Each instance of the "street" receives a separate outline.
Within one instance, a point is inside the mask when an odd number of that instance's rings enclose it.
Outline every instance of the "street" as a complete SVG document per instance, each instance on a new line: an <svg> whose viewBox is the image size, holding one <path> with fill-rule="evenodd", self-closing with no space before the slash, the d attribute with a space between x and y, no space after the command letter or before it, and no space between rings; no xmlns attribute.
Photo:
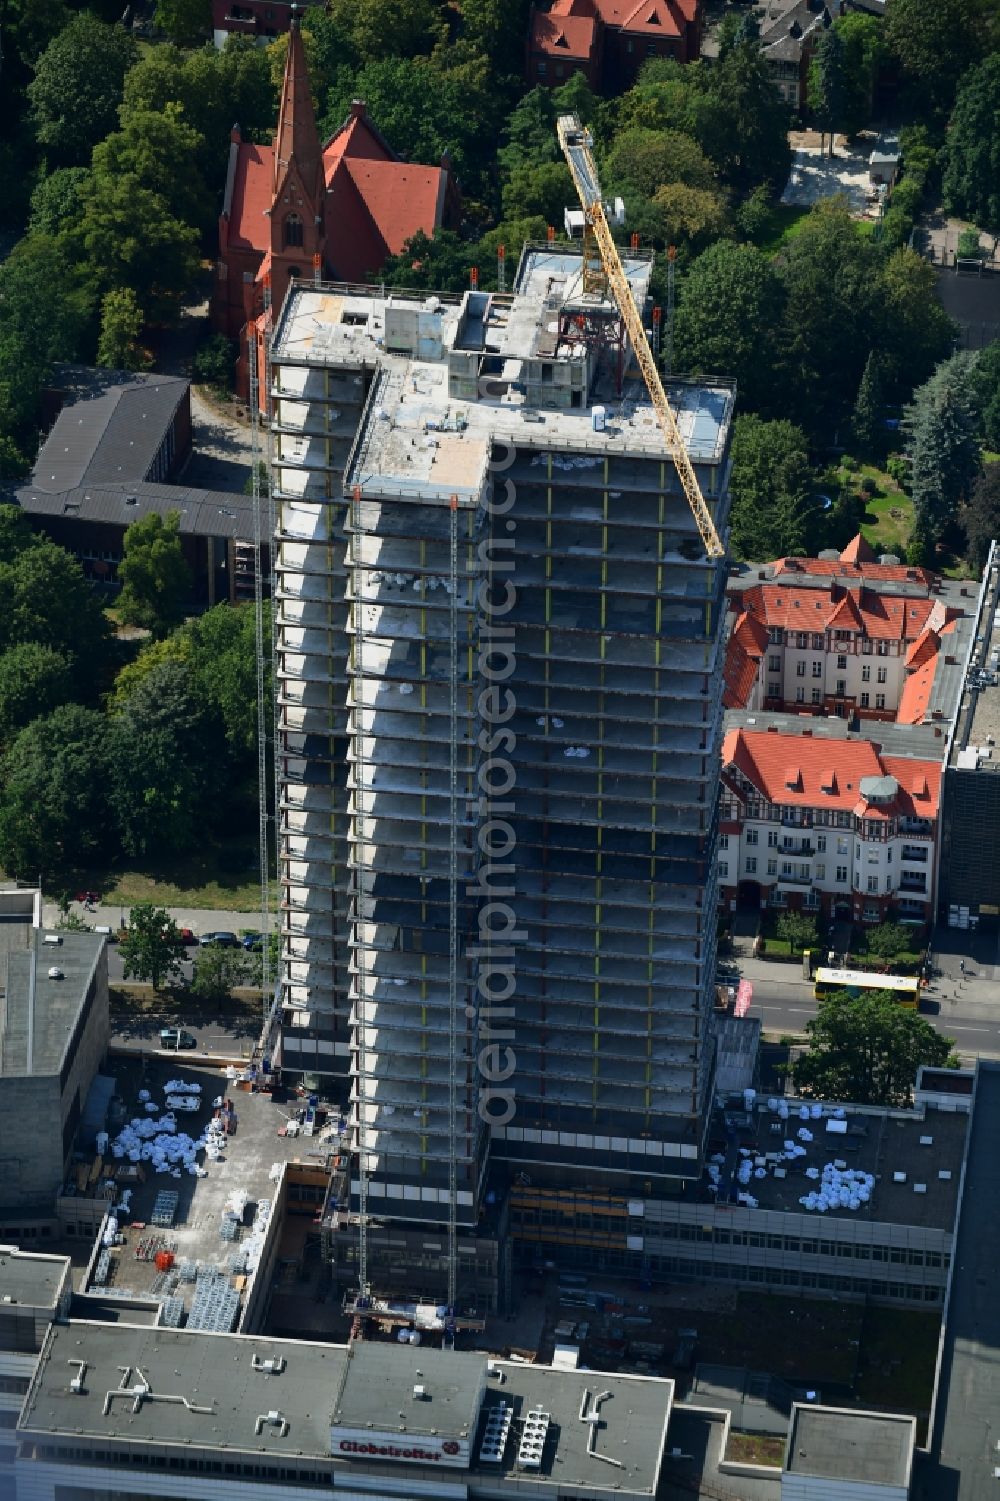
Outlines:
<svg viewBox="0 0 1000 1501"><path fill-rule="evenodd" d="M996 984L971 972L966 978L947 976L935 980L921 1001L920 1012L943 1033L955 1037L956 1049L962 1055L1000 1056L1000 1011ZM759 975L752 976L753 996L750 1015L761 1017L765 1033L772 1036L801 1033L818 1009L811 983L799 977L786 979L771 974ZM770 964L769 971L777 970L780 966ZM754 970L765 968L758 962Z"/></svg>

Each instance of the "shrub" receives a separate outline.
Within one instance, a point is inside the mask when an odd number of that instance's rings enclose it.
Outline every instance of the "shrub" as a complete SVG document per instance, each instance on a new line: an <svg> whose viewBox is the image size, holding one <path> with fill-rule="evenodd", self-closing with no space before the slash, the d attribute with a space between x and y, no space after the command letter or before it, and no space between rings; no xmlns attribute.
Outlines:
<svg viewBox="0 0 1000 1501"><path fill-rule="evenodd" d="M197 381L226 390L232 389L236 354L233 342L220 334L214 334L207 339L194 357L194 374Z"/></svg>

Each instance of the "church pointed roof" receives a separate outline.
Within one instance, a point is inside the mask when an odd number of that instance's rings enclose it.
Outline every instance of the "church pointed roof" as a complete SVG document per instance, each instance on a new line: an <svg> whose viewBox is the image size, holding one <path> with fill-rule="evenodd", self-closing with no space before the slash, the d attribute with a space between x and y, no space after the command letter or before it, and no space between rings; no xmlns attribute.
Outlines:
<svg viewBox="0 0 1000 1501"><path fill-rule="evenodd" d="M322 154L313 105L303 40L298 19L293 17L290 27L278 122L274 145L273 193L277 197L294 163L305 191L317 201L322 187Z"/></svg>

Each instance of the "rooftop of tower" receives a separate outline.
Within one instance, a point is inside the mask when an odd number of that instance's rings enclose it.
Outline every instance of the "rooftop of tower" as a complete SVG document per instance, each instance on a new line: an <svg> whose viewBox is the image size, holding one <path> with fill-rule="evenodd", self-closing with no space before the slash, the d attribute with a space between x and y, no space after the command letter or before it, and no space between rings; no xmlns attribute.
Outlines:
<svg viewBox="0 0 1000 1501"><path fill-rule="evenodd" d="M283 407L299 393L308 402L320 394L309 376L316 367L374 372L373 387L344 482L379 495L401 494L434 501L458 494L461 503L474 504L483 489L492 442L510 441L522 448L567 454L564 465L597 464L603 454L654 459L667 453L647 391L629 356L620 398L617 393L616 351L606 345L599 358L583 341L584 328L611 330L617 311L606 296L582 291L582 254L577 246L525 247L511 297L472 290L460 297L303 283L290 290L276 328L272 358L281 368ZM667 390L693 462L709 467L722 463L736 395L730 383L670 381ZM629 253L623 261L640 309L647 305L652 262L648 255Z"/></svg>

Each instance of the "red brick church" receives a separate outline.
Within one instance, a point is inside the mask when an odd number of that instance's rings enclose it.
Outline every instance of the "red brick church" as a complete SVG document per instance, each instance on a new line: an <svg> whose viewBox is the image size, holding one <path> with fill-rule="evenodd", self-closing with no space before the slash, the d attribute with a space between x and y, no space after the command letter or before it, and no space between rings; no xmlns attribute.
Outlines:
<svg viewBox="0 0 1000 1501"><path fill-rule="evenodd" d="M247 325L263 318L265 277L270 277L273 314L280 309L291 277L312 277L317 263L324 278L350 282L371 281L389 255L399 253L414 233L457 224L460 210L459 194L445 159L437 168L407 163L398 158L367 117L364 104L356 100L346 121L324 146L320 145L299 22L292 19L277 130L272 148L242 141L238 126L233 128L223 208L219 223L219 252L211 311L213 328L239 341L238 391L248 397Z"/></svg>

